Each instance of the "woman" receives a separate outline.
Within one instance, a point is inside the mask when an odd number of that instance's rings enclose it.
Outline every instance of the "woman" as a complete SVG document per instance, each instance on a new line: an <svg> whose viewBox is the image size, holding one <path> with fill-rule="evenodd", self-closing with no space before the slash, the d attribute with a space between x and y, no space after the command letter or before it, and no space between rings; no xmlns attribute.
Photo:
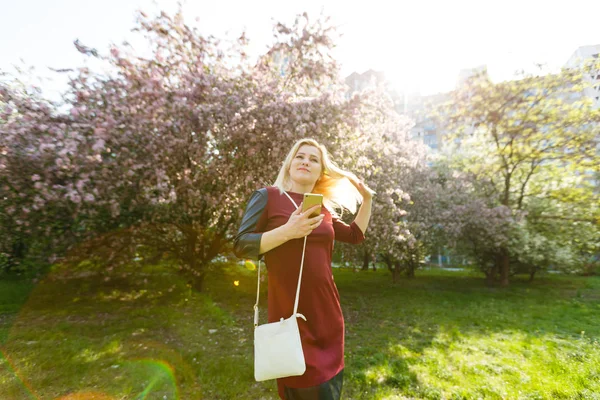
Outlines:
<svg viewBox="0 0 600 400"><path fill-rule="evenodd" d="M325 147L311 139L303 139L296 142L288 154L273 186L259 189L251 195L237 235L234 242L234 251L237 257L259 259L264 255L268 273L268 321L273 322L290 316L293 310L304 239L308 234L298 311L307 318L298 321L307 370L303 375L276 379L280 398L286 400L339 400L343 380L344 358L344 322L339 300L339 295L333 279L331 264L334 240L356 244L362 242L370 219L373 192L352 173L341 170L330 160ZM321 214L310 219L309 215L319 207L315 206L301 213L303 193L318 193L324 196ZM340 220L336 210L346 208L355 213L356 203L363 200L354 222L348 225Z"/></svg>

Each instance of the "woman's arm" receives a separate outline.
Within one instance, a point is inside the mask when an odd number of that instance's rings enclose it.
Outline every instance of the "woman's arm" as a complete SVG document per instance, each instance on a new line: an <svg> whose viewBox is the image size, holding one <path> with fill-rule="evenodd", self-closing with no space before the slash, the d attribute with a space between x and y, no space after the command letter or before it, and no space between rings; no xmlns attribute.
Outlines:
<svg viewBox="0 0 600 400"><path fill-rule="evenodd" d="M310 214L320 206L316 205L302 213L302 203L291 215L287 223L270 231L263 233L260 243L260 254L265 253L278 246L292 239L301 238L308 235L321 224L324 217L323 213L313 218L309 218Z"/></svg>
<svg viewBox="0 0 600 400"><path fill-rule="evenodd" d="M364 184L364 182L350 179L351 183L355 186L362 196L363 197L363 201L357 214L354 221L361 230L364 235L368 227L369 222L371 214L372 200L373 196L375 192Z"/></svg>
<svg viewBox="0 0 600 400"><path fill-rule="evenodd" d="M360 181L350 180L357 188L363 197L363 201L353 222L349 225L345 223L337 218L332 218L332 222L335 234L335 240L353 244L358 244L364 241L367 228L370 220L372 204L372 197L375 192L370 189Z"/></svg>
<svg viewBox="0 0 600 400"><path fill-rule="evenodd" d="M260 232L266 224L266 219L265 210L267 206L268 195L266 189L264 188L253 192L248 202L237 234L234 239L233 248L234 254L239 258L248 258L257 260L260 259L260 246L262 233Z"/></svg>
<svg viewBox="0 0 600 400"><path fill-rule="evenodd" d="M260 247L259 254L263 254L283 244L291 239L285 226L285 224L279 227L267 232L263 232L260 242Z"/></svg>
<svg viewBox="0 0 600 400"><path fill-rule="evenodd" d="M239 229L234 241L233 250L235 255L239 258L248 258L257 260L261 258L261 255L286 242L292 239L304 237L309 234L320 225L324 216L320 215L312 218L307 217L319 206L315 206L302 213L300 207L292 213L286 224L267 232L260 232L266 228L267 220L265 210L267 206L268 197L267 190L265 188L254 191L249 200Z"/></svg>
<svg viewBox="0 0 600 400"><path fill-rule="evenodd" d="M362 203L358 212L354 220L356 224L361 230L364 235L368 227L369 222L371 214L372 199L372 197L364 198L363 203Z"/></svg>

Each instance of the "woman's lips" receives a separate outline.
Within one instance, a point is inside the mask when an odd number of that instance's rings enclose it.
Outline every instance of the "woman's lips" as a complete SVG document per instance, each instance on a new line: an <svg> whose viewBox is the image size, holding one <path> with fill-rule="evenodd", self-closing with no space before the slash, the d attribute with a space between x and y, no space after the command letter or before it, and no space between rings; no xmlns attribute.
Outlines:
<svg viewBox="0 0 600 400"><path fill-rule="evenodd" d="M307 172L311 172L307 169L303 168L298 168L298 170L306 171Z"/></svg>

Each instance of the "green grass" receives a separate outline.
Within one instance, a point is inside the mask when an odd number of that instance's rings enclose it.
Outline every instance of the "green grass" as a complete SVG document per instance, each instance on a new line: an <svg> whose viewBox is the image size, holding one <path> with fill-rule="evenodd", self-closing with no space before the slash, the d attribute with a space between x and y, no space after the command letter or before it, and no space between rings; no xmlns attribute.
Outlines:
<svg viewBox="0 0 600 400"><path fill-rule="evenodd" d="M418 271L417 278L393 284L385 271L356 272L335 269L335 279L339 289L346 322L346 366L343 398L353 399L600 399L600 278L541 276L532 283L516 280L509 289L487 288L481 277L464 272ZM237 265L219 270L208 278L206 294L194 292L177 275L158 268L136 279L74 279L69 281L46 279L34 285L18 281L0 281L0 400L42 399L277 399L274 381L259 383L253 381L252 317L256 280L255 273ZM266 317L266 293L261 296L263 323Z"/></svg>
<svg viewBox="0 0 600 400"><path fill-rule="evenodd" d="M5 341L8 334L8 330L14 318L17 314L22 305L26 300L33 287L32 283L19 280L8 280L6 277L5 280L0 280L0 345Z"/></svg>
<svg viewBox="0 0 600 400"><path fill-rule="evenodd" d="M347 324L347 364L349 380L345 393L350 398L402 398L407 397L434 399L506 399L599 398L600 384L600 279L546 277L530 283L516 281L508 290L486 288L480 278L465 274L428 272L412 281L403 281L396 285L386 283L381 274L362 274L360 281L343 273L336 281L341 289Z"/></svg>

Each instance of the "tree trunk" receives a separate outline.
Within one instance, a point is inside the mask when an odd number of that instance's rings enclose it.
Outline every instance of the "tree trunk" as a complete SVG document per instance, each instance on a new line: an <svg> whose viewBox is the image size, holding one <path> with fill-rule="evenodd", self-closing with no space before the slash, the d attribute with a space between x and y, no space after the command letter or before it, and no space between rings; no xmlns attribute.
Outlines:
<svg viewBox="0 0 600 400"><path fill-rule="evenodd" d="M409 278L414 278L415 276L415 267L411 262L408 267L407 269L406 276Z"/></svg>
<svg viewBox="0 0 600 400"><path fill-rule="evenodd" d="M496 277L499 270L497 257L495 260L494 258L494 263L490 271L487 273L486 278L486 282L487 286L493 286L496 280Z"/></svg>
<svg viewBox="0 0 600 400"><path fill-rule="evenodd" d="M532 282L534 279L535 274L537 270L538 269L534 266L532 266L530 270L530 274L528 282Z"/></svg>
<svg viewBox="0 0 600 400"><path fill-rule="evenodd" d="M194 274L188 274L189 278L188 282L194 290L199 291L197 292L202 292L203 290L204 279L206 274L203 271L202 273Z"/></svg>
<svg viewBox="0 0 600 400"><path fill-rule="evenodd" d="M498 256L498 260L500 272L500 285L504 287L510 286L509 285L509 257L505 250L503 253Z"/></svg>
<svg viewBox="0 0 600 400"><path fill-rule="evenodd" d="M400 262L396 261L394 264L393 275L393 282L396 283L401 272L401 269Z"/></svg>
<svg viewBox="0 0 600 400"><path fill-rule="evenodd" d="M392 263L390 259L386 257L384 260L387 267L390 272L393 272L393 267Z"/></svg>
<svg viewBox="0 0 600 400"><path fill-rule="evenodd" d="M193 257L183 268L179 269L180 274L185 277L188 284L195 290L199 292L203 292L203 286L206 275L206 271L202 264L198 263Z"/></svg>
<svg viewBox="0 0 600 400"><path fill-rule="evenodd" d="M363 256L363 262L362 271L368 271L369 267L370 259L371 261L371 256L369 252L368 251L364 251Z"/></svg>

